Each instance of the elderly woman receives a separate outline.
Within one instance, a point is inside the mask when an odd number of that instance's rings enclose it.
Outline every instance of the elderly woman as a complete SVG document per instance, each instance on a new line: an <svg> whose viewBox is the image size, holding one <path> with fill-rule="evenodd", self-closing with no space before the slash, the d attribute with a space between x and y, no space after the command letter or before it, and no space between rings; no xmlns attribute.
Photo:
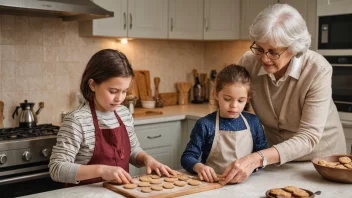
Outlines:
<svg viewBox="0 0 352 198"><path fill-rule="evenodd" d="M332 66L319 54L308 49L311 43L311 39L304 20L296 9L286 4L276 4L259 13L250 28L250 37L254 42L250 47L250 51L246 52L240 60L239 65L245 66L252 75L252 83L254 94L251 103L265 129L265 132L270 148L246 156L231 163L223 174L226 178L221 183L239 183L248 177L254 169L271 164L281 165L290 161L306 161L318 156L346 153L345 137L336 107L332 100L331 80L332 76Z"/></svg>

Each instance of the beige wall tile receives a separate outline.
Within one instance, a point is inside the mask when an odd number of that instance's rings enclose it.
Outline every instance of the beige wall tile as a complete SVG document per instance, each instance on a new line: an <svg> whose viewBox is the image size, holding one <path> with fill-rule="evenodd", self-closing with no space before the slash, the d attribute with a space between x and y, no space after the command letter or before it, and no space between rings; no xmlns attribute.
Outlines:
<svg viewBox="0 0 352 198"><path fill-rule="evenodd" d="M1 60L6 61L15 61L16 59L16 50L15 45L1 45Z"/></svg>
<svg viewBox="0 0 352 198"><path fill-rule="evenodd" d="M15 26L16 30L24 31L28 31L28 17L26 16L16 16L15 19Z"/></svg>
<svg viewBox="0 0 352 198"><path fill-rule="evenodd" d="M15 16L9 15L2 15L1 18L1 30L16 30L15 20Z"/></svg>
<svg viewBox="0 0 352 198"><path fill-rule="evenodd" d="M16 44L16 31L12 31L8 30L10 31L1 31L1 44L9 45L13 45Z"/></svg>

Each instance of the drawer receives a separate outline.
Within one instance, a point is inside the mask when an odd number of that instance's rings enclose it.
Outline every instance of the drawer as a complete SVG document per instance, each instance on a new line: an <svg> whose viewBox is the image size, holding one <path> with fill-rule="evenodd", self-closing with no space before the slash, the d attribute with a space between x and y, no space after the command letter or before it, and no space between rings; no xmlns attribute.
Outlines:
<svg viewBox="0 0 352 198"><path fill-rule="evenodd" d="M173 123L165 123L161 124L154 124L150 125L136 126L135 131L136 134L141 146L144 150L147 149L161 147L168 146L172 145L172 133L174 132L173 127Z"/></svg>
<svg viewBox="0 0 352 198"><path fill-rule="evenodd" d="M345 135L346 139L348 139L352 140L352 122L346 121L341 121Z"/></svg>

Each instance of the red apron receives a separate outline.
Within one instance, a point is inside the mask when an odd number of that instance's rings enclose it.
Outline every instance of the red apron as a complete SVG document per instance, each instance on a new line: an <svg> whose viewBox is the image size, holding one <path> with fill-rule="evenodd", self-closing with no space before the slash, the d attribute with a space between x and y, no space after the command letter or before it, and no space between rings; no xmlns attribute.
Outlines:
<svg viewBox="0 0 352 198"><path fill-rule="evenodd" d="M96 114L94 102L90 102L90 107L93 119L95 130L95 146L93 155L91 159L87 165L98 164L113 166L118 166L122 168L127 172L129 172L129 162L131 150L130 142L128 134L126 128L124 124L116 112L115 110L114 113L120 125L118 128L110 129L101 129L100 130ZM78 185L82 185L100 182L104 180L100 177L86 180L82 180Z"/></svg>

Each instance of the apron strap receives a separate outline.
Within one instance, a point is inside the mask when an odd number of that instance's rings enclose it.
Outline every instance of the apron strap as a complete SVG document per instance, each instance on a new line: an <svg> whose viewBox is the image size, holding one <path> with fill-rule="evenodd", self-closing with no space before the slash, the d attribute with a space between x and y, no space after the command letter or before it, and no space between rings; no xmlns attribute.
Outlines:
<svg viewBox="0 0 352 198"><path fill-rule="evenodd" d="M98 122L97 116L96 114L94 100L93 102L89 102L89 104L92 115L94 126L97 132L98 130L100 133L100 128Z"/></svg>

